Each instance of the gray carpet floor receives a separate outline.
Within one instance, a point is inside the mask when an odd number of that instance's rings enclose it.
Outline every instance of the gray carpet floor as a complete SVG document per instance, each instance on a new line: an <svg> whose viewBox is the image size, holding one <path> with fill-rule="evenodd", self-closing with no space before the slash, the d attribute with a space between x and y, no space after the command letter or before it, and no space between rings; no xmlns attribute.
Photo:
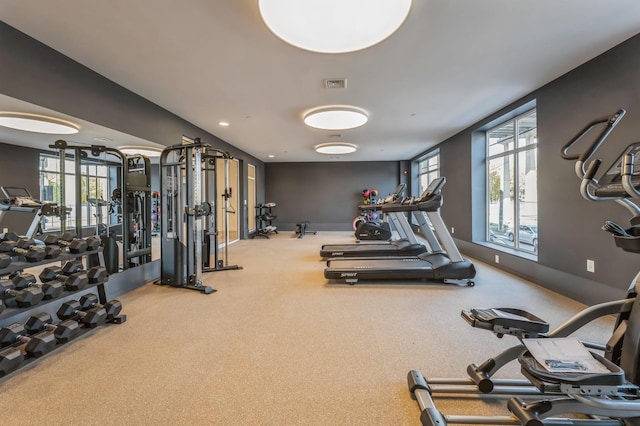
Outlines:
<svg viewBox="0 0 640 426"><path fill-rule="evenodd" d="M410 369L420 369L426 377L462 377L469 362L479 362L516 342L513 338L498 339L488 331L473 329L460 317L460 310L475 307L518 307L535 313L557 326L584 306L479 262L475 262L478 272L475 288L420 282L386 282L352 285L328 283L323 276L324 263L318 255L321 244L353 242L352 233L324 232L298 239L291 233L281 233L269 239L242 240L229 248L229 259L244 269L205 274L205 283L219 290L211 295L148 284L121 297L128 319L127 323L99 328L0 382L0 424L16 425L419 425L419 408L407 391L406 376ZM485 401L446 398L437 403L444 413L471 414L508 414L504 402L492 399ZM610 333L614 321L608 317L579 332L579 337L602 342ZM499 375L520 378L518 365L513 364Z"/></svg>

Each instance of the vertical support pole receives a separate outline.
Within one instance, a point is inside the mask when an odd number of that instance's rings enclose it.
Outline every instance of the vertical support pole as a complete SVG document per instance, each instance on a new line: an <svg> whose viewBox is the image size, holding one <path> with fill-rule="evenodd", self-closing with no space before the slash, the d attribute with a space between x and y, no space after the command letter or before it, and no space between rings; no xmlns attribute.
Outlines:
<svg viewBox="0 0 640 426"><path fill-rule="evenodd" d="M59 192L60 196L60 207L61 215L60 219L61 223L61 231L63 234L66 230L66 220L67 216L66 197L66 152L65 148L61 147L58 150L59 154L60 174L60 188Z"/></svg>
<svg viewBox="0 0 640 426"><path fill-rule="evenodd" d="M123 262L122 269L126 271L129 267L130 237L130 232L129 225L131 224L130 217L131 211L128 201L128 196L127 179L129 171L129 167L128 160L125 154L120 153L120 158L122 162L120 182L121 191L122 231L122 256Z"/></svg>
<svg viewBox="0 0 640 426"><path fill-rule="evenodd" d="M197 214L193 216L194 224L193 231L195 272L194 281L195 286L202 286L202 244L203 220L204 216ZM192 205L196 210L201 208L202 202L202 146L194 146L193 173L193 187L192 191L193 197L193 203Z"/></svg>
<svg viewBox="0 0 640 426"><path fill-rule="evenodd" d="M75 177L74 175L75 185L75 228L76 234L79 238L83 238L82 217L82 175L81 171L82 167L82 152L80 148L74 148L74 169Z"/></svg>
<svg viewBox="0 0 640 426"><path fill-rule="evenodd" d="M224 249L224 266L228 265L228 256L229 234L229 199L231 195L229 185L229 160L226 156L224 159L224 188L223 197L224 201L223 205L224 211L224 240L225 244Z"/></svg>

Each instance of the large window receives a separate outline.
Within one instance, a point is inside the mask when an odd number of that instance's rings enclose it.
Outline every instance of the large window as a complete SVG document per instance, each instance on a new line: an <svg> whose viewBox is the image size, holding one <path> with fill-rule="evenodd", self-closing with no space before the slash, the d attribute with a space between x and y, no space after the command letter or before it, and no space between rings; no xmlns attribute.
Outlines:
<svg viewBox="0 0 640 426"><path fill-rule="evenodd" d="M427 155L428 156L419 161L419 172L420 194L424 191L433 180L439 177L439 169L440 165L439 150L435 150Z"/></svg>
<svg viewBox="0 0 640 426"><path fill-rule="evenodd" d="M82 209L82 227L94 226L99 222L104 223L108 216L103 205L98 207L96 200L107 200L110 195L108 188L108 166L99 164L82 164L81 170L80 190L81 194L81 205L76 207L76 195L75 164L74 160L65 160L65 200L60 200L60 176L60 161L58 157L42 154L40 158L40 200L58 204L62 202L69 212L65 224L67 228L75 227L76 208ZM42 224L43 231L59 230L61 226L59 217L46 217Z"/></svg>
<svg viewBox="0 0 640 426"><path fill-rule="evenodd" d="M535 253L538 248L538 236L537 219L538 215L537 194L537 123L536 110L534 109L486 131L487 153L487 215L488 221L486 238L490 242L507 246L519 250Z"/></svg>

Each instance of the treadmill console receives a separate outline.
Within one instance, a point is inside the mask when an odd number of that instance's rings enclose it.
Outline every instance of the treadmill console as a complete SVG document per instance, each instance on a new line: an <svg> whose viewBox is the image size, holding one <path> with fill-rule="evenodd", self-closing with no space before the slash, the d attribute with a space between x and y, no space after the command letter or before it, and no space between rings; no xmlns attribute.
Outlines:
<svg viewBox="0 0 640 426"><path fill-rule="evenodd" d="M636 142L628 146L602 177L598 181L599 187L594 192L595 196L606 197L630 197L622 185L622 178L621 174L622 170L622 161L626 154L633 154L636 168L632 177L632 182L635 187L640 189L640 158L640 142Z"/></svg>
<svg viewBox="0 0 640 426"><path fill-rule="evenodd" d="M446 182L446 178L444 177L438 177L431 182L425 190L422 197L420 198L431 196L438 192L439 192Z"/></svg>
<svg viewBox="0 0 640 426"><path fill-rule="evenodd" d="M400 183L395 190L395 191L388 196L384 200L381 204L390 203L396 200L400 197L406 186L406 184L402 183Z"/></svg>
<svg viewBox="0 0 640 426"><path fill-rule="evenodd" d="M34 207L38 207L42 206L42 203L34 199L26 188L14 187L6 187L2 186L4 187L0 187L0 192L2 192L2 197L5 203L15 206Z"/></svg>

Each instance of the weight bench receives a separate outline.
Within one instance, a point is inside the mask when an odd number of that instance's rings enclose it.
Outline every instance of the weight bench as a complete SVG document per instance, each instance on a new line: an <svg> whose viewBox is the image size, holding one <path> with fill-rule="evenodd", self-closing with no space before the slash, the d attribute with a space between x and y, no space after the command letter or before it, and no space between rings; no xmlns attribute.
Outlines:
<svg viewBox="0 0 640 426"><path fill-rule="evenodd" d="M317 231L308 231L307 228L309 221L302 221L296 224L297 228L296 232L295 232L298 238L303 238L306 233L310 233L314 235L316 235Z"/></svg>

